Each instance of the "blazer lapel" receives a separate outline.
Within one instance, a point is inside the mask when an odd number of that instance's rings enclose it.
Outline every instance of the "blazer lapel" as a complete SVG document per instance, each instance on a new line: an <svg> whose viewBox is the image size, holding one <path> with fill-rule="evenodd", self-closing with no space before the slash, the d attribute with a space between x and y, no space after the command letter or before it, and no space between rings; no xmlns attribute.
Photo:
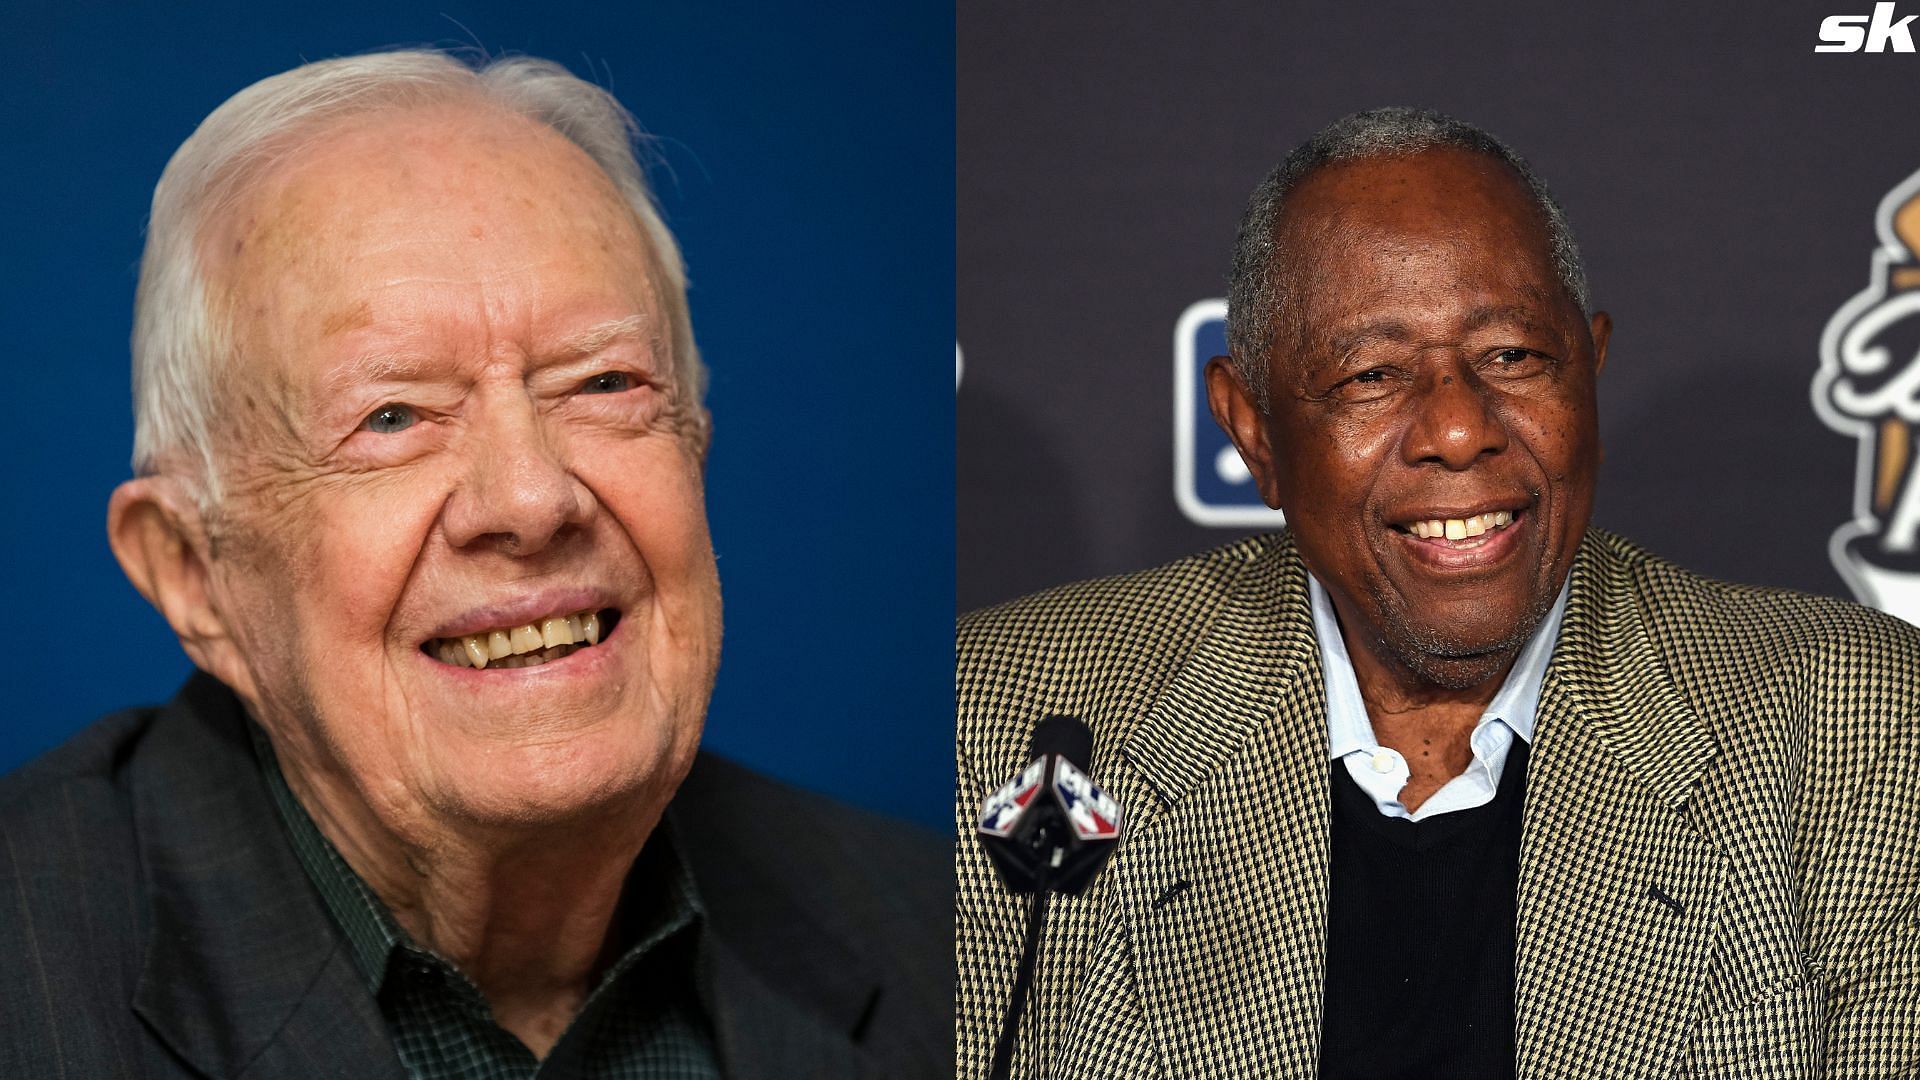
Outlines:
<svg viewBox="0 0 1920 1080"><path fill-rule="evenodd" d="M714 936L707 947L705 973L713 991L708 995L721 1057L727 1076L736 1080L857 1080L885 1075L878 1064L856 1046L849 1033L858 1027L866 1002L831 994L828 1001L801 1001L774 986L724 939Z"/></svg>
<svg viewBox="0 0 1920 1080"><path fill-rule="evenodd" d="M1199 643L1124 748L1125 763L1136 778L1127 845L1110 870L1110 886L1124 911L1135 980L1165 1075L1315 1075L1323 969L1329 807L1324 692L1309 613L1304 569L1285 536L1245 566Z"/></svg>
<svg viewBox="0 0 1920 1080"><path fill-rule="evenodd" d="M1688 802L1715 754L1714 737L1676 690L1641 617L1629 566L1608 548L1606 537L1590 535L1576 560L1565 620L1543 687L1529 770L1520 870L1516 1001L1519 1075L1663 1076L1671 1071L1696 1001L1722 906L1722 854L1694 825Z"/></svg>
<svg viewBox="0 0 1920 1080"><path fill-rule="evenodd" d="M341 1080L403 1080L404 1073L378 1010L280 831L259 774L239 703L212 678L197 673L155 726L156 765L137 782L142 852L152 903L153 935L133 1008L175 1052L207 1077L337 1077ZM700 971L727 1075L745 1080L878 1077L883 1071L853 1040L881 985L868 964L802 913L790 911L766 930L791 935L777 943L755 941L751 925L717 925L707 934ZM739 952L742 940L759 960L750 964Z"/></svg>
<svg viewBox="0 0 1920 1080"><path fill-rule="evenodd" d="M725 781L719 764L702 755L668 807L660 827L670 830L675 848L693 876L705 913L698 967L702 998L710 1016L725 1074L737 1080L832 1080L885 1075L887 1064L859 1044L864 1026L886 994L908 994L906 987L894 986L862 954L861 927L850 926L836 905L834 888L816 888L788 858L775 858L759 848L767 841L753 826L764 807L736 782Z"/></svg>
<svg viewBox="0 0 1920 1080"><path fill-rule="evenodd" d="M1285 536L1236 581L1202 640L1124 747L1132 794L1129 841L1108 872L1126 924L1135 981L1165 1074L1312 1076L1316 1073L1323 983L1329 816L1324 691L1307 603L1304 568ZM1688 802L1716 751L1711 733L1676 690L1640 617L1629 570L1597 535L1577 558L1563 631L1544 684L1530 762L1521 861L1516 989L1520 1075L1658 1076L1670 1072L1694 1007L1722 906L1722 855L1688 819Z"/></svg>
<svg viewBox="0 0 1920 1080"><path fill-rule="evenodd" d="M154 725L152 764L134 778L143 868L151 904L152 935L133 1008L175 1053L210 1078L293 1075L400 1080L403 1074L373 1001L338 943L326 914L285 842L255 763L241 708L228 690L205 673L196 673Z"/></svg>

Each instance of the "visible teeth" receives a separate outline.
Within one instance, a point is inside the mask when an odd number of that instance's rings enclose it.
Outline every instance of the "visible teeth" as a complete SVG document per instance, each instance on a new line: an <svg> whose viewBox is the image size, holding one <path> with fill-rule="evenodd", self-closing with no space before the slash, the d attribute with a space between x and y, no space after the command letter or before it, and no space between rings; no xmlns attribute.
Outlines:
<svg viewBox="0 0 1920 1080"><path fill-rule="evenodd" d="M1490 512L1461 519L1431 519L1413 522L1406 529L1417 537L1424 539L1442 538L1456 540L1472 538L1511 524L1513 520L1513 512L1505 510Z"/></svg>
<svg viewBox="0 0 1920 1080"><path fill-rule="evenodd" d="M437 639L427 644L427 651L442 662L455 666L484 668L490 665L503 668L517 668L545 662L569 654L574 648L597 644L601 635L597 611L584 611L566 615L559 615L514 627L504 627L471 635Z"/></svg>

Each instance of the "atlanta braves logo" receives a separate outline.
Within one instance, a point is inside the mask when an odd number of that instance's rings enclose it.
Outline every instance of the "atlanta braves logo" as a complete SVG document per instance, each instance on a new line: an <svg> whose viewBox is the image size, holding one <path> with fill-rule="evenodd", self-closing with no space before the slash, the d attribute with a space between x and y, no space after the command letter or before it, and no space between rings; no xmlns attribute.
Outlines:
<svg viewBox="0 0 1920 1080"><path fill-rule="evenodd" d="M1920 624L1920 484L1916 484L1916 427L1920 427L1920 171L1889 191L1879 204L1876 223L1880 244L1872 253L1869 286L1840 307L1827 324L1821 339L1821 365L1812 387L1813 406L1823 421L1836 431L1859 440L1855 480L1854 518L1835 531L1828 548L1834 565L1861 602Z"/></svg>

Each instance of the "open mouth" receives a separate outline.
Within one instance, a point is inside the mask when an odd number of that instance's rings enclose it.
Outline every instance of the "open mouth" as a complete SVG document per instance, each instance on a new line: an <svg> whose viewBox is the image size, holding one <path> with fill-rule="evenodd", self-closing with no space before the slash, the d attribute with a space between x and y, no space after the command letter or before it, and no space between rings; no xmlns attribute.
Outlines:
<svg viewBox="0 0 1920 1080"><path fill-rule="evenodd" d="M1463 518L1452 518L1419 520L1391 526L1397 531L1431 543L1455 549L1471 549L1489 542L1497 535L1515 522L1517 516L1515 511L1499 510Z"/></svg>
<svg viewBox="0 0 1920 1080"><path fill-rule="evenodd" d="M514 669L540 665L598 645L615 629L621 616L617 608L558 614L515 626L505 626L467 635L431 639L421 645L422 651L440 662L456 667Z"/></svg>

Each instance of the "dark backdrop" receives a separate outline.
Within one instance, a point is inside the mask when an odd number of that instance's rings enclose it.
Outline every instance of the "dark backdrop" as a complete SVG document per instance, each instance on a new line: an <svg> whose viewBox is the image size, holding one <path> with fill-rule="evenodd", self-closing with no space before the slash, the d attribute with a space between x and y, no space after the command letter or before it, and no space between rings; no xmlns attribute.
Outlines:
<svg viewBox="0 0 1920 1080"><path fill-rule="evenodd" d="M1564 203L1582 243L1596 303L1614 315L1617 327L1600 391L1606 456L1596 521L1710 575L1849 596L1827 550L1831 535L1856 516L1856 437L1823 423L1812 402L1824 327L1869 282L1878 202L1920 166L1920 54L1815 54L1824 15L1873 11L1872 2L1681 5L1642 3L1179 3L1115 5L971 0L960 8L958 48L958 335L966 363L958 398L958 606L968 609L1061 580L1133 569L1225 542L1251 527L1195 525L1176 503L1176 329L1191 304L1223 295L1235 226L1251 188L1295 144L1336 116L1390 102L1439 108L1491 129L1530 159ZM1210 420L1196 427L1193 489L1212 506L1231 503L1238 488L1220 477ZM1201 312L1194 326L1200 363L1219 333ZM1912 451L1896 460L1905 499ZM1893 360L1910 371L1912 341Z"/></svg>
<svg viewBox="0 0 1920 1080"><path fill-rule="evenodd" d="M0 19L10 58L0 69L0 205L7 349L0 412L10 460L1 480L0 605L17 631L0 732L0 769L46 749L104 710L167 698L188 667L165 625L124 581L103 539L106 495L128 472L131 433L127 342L135 274L150 191L171 151L217 103L254 80L309 60L396 44L470 45L549 56L612 89L660 141L655 183L690 266L693 322L711 372L716 439L708 467L709 504L726 606L726 636L707 744L777 775L934 825L944 823L951 772L952 416L946 359L952 336L953 10L938 3L754 4L330 0L325 4L87 4L9 0Z"/></svg>

